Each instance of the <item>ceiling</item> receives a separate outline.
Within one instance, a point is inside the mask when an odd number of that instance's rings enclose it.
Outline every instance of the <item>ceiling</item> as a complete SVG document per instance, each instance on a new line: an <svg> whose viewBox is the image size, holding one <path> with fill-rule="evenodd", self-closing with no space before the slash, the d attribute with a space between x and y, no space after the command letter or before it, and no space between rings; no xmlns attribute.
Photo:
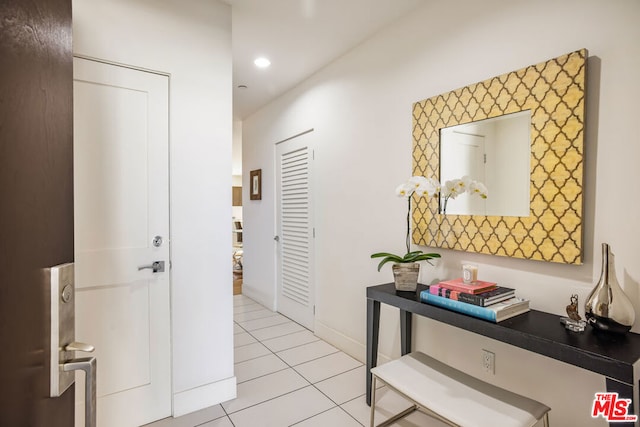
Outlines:
<svg viewBox="0 0 640 427"><path fill-rule="evenodd" d="M426 0L222 0L232 6L233 95L234 120L242 120L356 46L383 28L421 4ZM259 69L252 63L258 56L264 56L271 60L271 66L265 69ZM247 88L238 88L243 84Z"/></svg>

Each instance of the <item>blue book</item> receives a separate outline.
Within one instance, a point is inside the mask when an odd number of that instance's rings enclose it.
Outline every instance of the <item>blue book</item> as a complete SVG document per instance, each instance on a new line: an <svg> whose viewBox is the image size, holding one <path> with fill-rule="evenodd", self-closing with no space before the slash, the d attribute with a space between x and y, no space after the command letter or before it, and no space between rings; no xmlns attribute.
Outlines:
<svg viewBox="0 0 640 427"><path fill-rule="evenodd" d="M508 299L504 301L485 307L467 303L431 294L428 289L420 292L420 301L441 307L496 323L529 311L529 301L514 297Z"/></svg>

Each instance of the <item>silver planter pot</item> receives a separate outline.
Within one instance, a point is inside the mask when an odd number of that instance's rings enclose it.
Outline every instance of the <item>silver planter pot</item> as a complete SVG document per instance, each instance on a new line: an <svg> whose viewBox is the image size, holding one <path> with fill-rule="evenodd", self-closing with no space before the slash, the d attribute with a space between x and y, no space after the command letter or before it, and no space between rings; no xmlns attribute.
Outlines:
<svg viewBox="0 0 640 427"><path fill-rule="evenodd" d="M395 287L397 291L415 292L417 288L418 279L420 268L420 263L395 263L392 267L394 277Z"/></svg>
<svg viewBox="0 0 640 427"><path fill-rule="evenodd" d="M585 316L588 323L597 330L616 333L625 333L629 331L633 325L635 320L635 313L633 305L618 283L615 272L614 256L608 244L603 242L602 247L602 259L601 276L595 287L589 295L585 304Z"/></svg>

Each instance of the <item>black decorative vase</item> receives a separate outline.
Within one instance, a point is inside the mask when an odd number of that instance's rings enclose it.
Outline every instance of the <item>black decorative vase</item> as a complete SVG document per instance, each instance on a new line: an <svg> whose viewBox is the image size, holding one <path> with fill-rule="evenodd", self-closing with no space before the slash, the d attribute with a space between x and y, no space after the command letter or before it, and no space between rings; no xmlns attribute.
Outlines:
<svg viewBox="0 0 640 427"><path fill-rule="evenodd" d="M631 302L618 283L615 272L614 256L607 243L602 243L602 260L601 275L599 281L589 295L585 304L585 316L588 323L597 330L622 334L628 332L634 324L635 318L635 312Z"/></svg>

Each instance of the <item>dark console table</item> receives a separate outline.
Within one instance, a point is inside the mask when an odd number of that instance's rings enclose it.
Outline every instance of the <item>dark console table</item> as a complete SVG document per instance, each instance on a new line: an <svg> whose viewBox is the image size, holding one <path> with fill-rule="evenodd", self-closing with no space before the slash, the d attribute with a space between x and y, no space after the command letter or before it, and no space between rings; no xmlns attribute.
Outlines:
<svg viewBox="0 0 640 427"><path fill-rule="evenodd" d="M367 287L367 307L366 378L367 404L371 405L371 368L377 366L380 302L399 308L400 312L401 342L401 355L411 352L412 314L423 316L570 364L606 376L606 387L608 392L618 392L620 397L632 399L633 403L629 408L635 408L633 413L637 414L638 393L640 366L640 335L633 333L618 336L594 332L589 325L583 333L576 333L566 330L559 320L560 316L534 310L498 323L490 322L424 303L419 301L419 292L427 287L420 284L416 293L396 292L394 283ZM633 426L631 422L622 423L617 422L610 425L623 426Z"/></svg>

